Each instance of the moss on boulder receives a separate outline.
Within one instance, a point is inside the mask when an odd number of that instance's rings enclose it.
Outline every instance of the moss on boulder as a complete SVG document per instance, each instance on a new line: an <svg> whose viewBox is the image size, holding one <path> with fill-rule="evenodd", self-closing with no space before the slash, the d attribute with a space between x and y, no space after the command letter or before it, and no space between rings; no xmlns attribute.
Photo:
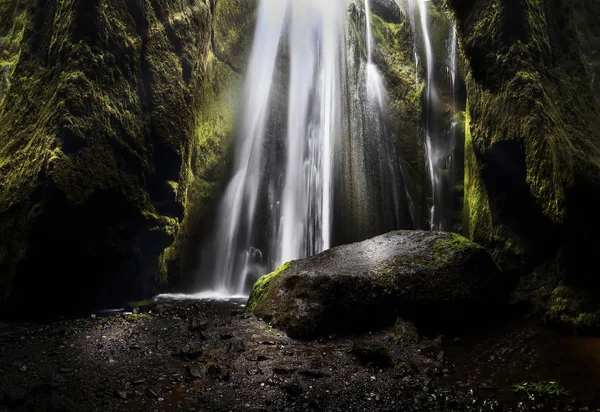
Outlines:
<svg viewBox="0 0 600 412"><path fill-rule="evenodd" d="M500 273L489 254L481 247L457 234L440 232L396 231L362 242L337 247L312 257L294 261L257 282L248 301L248 307L255 315L272 322L293 337L308 338L333 332L353 332L391 325L399 317L418 321L427 321L428 326L448 327L471 322L504 299Z"/></svg>

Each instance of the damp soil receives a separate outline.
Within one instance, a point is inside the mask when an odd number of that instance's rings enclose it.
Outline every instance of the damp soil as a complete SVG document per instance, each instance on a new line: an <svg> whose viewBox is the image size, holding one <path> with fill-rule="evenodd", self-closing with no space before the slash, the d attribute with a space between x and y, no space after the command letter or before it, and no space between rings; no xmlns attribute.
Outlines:
<svg viewBox="0 0 600 412"><path fill-rule="evenodd" d="M600 341L596 339L563 335L534 324L517 322L464 336L427 338L419 337L411 323L398 321L394 327L381 331L353 336L326 336L310 341L293 340L246 312L242 301L162 302L143 307L138 314L103 312L75 319L63 319L50 322L0 324L0 411L420 411L596 411L600 404ZM557 380L569 393L556 397L535 396L532 401L526 393L513 391L514 383Z"/></svg>

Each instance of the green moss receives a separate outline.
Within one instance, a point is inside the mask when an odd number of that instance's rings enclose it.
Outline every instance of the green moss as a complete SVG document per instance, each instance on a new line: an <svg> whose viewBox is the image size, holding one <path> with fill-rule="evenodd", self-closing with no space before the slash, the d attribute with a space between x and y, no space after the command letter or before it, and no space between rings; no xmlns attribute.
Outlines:
<svg viewBox="0 0 600 412"><path fill-rule="evenodd" d="M487 192L481 176L480 164L475 154L472 140L471 129L471 121L468 109L465 114L465 148L464 152L465 160L464 189L463 224L463 232L465 236L477 242L481 242L485 244L490 242L493 229L493 223L491 217L489 202Z"/></svg>
<svg viewBox="0 0 600 412"><path fill-rule="evenodd" d="M555 323L572 327L575 332L582 332L587 333L600 330L600 311L597 309L591 312L595 305L591 305L586 299L583 294L575 289L563 285L559 285L553 290L547 305L546 320L551 323Z"/></svg>
<svg viewBox="0 0 600 412"><path fill-rule="evenodd" d="M582 1L561 2L561 6L552 3L529 0L511 4L495 0L492 5L479 1L470 9L456 6L463 49L472 61L471 74L467 80L473 145L478 153L487 153L495 143L510 140L518 141L522 145L526 166L526 181L533 197L537 199L543 214L556 223L562 223L566 215L567 192L575 183L575 176L600 183L600 142L588 137L600 134L600 105L590 86L589 70L581 54L572 54L570 50L587 50L591 44L600 45L597 37L573 35L589 27L589 19L599 7ZM516 20L520 31L513 29ZM567 25L570 29L566 31L561 25Z"/></svg>
<svg viewBox="0 0 600 412"><path fill-rule="evenodd" d="M196 92L202 81L202 69L210 44L210 13L207 5L201 2L193 9L183 2L173 2L154 8L148 2L126 3L114 0L101 0L87 6L72 0L51 2L6 0L0 3L0 62L11 62L10 82L0 101L0 237L11 240L0 245L0 300L12 293L12 279L24 259L41 260L34 256L46 253L41 248L33 249L29 236L35 230L45 230L50 243L60 243L64 249L103 261L102 265L89 264L94 271L117 257L143 269L135 278L153 279L158 271L159 251L173 241L178 231L186 195L195 124ZM102 236L68 236L98 221ZM130 277L127 265L119 261L110 276ZM85 222L60 216L61 211L73 215L80 210L88 210ZM58 272L73 274L82 269L63 265ZM88 216L101 208L110 209L90 221ZM102 279L106 274L88 273L91 278ZM139 284L140 288L151 290L151 286Z"/></svg>
<svg viewBox="0 0 600 412"><path fill-rule="evenodd" d="M533 401L541 397L547 397L551 398L564 395L568 395L569 393L558 381L543 381L541 382L524 382L513 385L513 391L518 392L525 392L530 400Z"/></svg>
<svg viewBox="0 0 600 412"><path fill-rule="evenodd" d="M476 246L473 242L466 238L461 235L454 233L449 233L449 238L444 240L438 241L433 245L433 254L436 259L442 261L447 261L453 259L457 253L459 253L467 249L471 249Z"/></svg>
<svg viewBox="0 0 600 412"><path fill-rule="evenodd" d="M185 214L177 240L162 256L161 279L166 282L168 278L170 262L178 262L180 272L184 275L192 273L197 264L199 238L208 230L209 226L206 221L207 217L213 213L224 187L235 124L235 118L237 111L238 97L241 90L242 80L230 67L218 59L213 53L209 52L206 59L204 81L199 91L200 97L196 113L193 146L188 168L189 172L185 206Z"/></svg>
<svg viewBox="0 0 600 412"><path fill-rule="evenodd" d="M230 66L240 71L245 67L245 63L251 49L252 42L257 10L257 0L219 0L216 4L214 12L214 39L216 50L214 50L216 55Z"/></svg>
<svg viewBox="0 0 600 412"><path fill-rule="evenodd" d="M125 316L125 321L128 322L137 322L145 320L149 320L152 319L150 315L146 314L136 314L132 313Z"/></svg>
<svg viewBox="0 0 600 412"><path fill-rule="evenodd" d="M393 132L396 138L396 144L403 162L404 171L406 175L406 184L410 184L410 189L414 200L418 202L422 201L426 183L426 171L423 159L425 155L422 140L422 103L421 98L425 85L424 78L417 73L417 65L414 59L412 34L410 25L407 19L400 23L389 23L373 13L372 18L373 40L375 44L374 51L374 60L384 79L388 93L388 110ZM415 210L420 210L422 205L415 205Z"/></svg>
<svg viewBox="0 0 600 412"><path fill-rule="evenodd" d="M247 304L247 308L251 313L256 309L264 295L266 294L273 282L281 273L290 267L293 262L293 260L282 265L278 269L271 273L263 276L259 278L253 287L248 300Z"/></svg>

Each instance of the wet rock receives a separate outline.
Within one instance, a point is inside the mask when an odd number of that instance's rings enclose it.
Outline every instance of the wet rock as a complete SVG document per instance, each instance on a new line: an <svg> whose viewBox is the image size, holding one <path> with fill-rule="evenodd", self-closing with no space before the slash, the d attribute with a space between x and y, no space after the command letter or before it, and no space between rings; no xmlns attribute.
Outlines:
<svg viewBox="0 0 600 412"><path fill-rule="evenodd" d="M308 338L327 335L333 332L354 332L390 325L399 317L425 323L430 327L449 327L479 321L503 299L500 272L488 252L458 234L441 232L409 231L395 231L362 242L336 247L314 256L287 263L275 272L260 279L255 285L248 301L248 307L255 315L275 324L293 337Z"/></svg>
<svg viewBox="0 0 600 412"><path fill-rule="evenodd" d="M384 20L391 23L400 23L403 16L399 6L395 0L371 0L371 5L372 11Z"/></svg>

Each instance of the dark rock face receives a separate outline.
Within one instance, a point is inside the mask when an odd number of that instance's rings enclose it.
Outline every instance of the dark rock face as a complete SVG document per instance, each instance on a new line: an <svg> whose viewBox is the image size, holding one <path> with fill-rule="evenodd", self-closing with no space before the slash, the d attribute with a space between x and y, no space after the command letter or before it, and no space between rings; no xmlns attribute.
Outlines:
<svg viewBox="0 0 600 412"><path fill-rule="evenodd" d="M469 73L467 77L469 125L465 150L465 227L467 236L491 250L499 266L518 275L534 272L521 285L520 296L542 306L536 309L546 318L578 326L572 319L600 319L600 281L596 272L595 250L599 249L597 207L600 190L600 108L598 51L600 47L600 6L599 2L555 0L538 3L519 0L508 2L480 0L449 0L457 19L457 28ZM580 296L575 303L570 297L563 306L571 308L560 315L556 313L555 296L565 296L565 286L569 291L568 296ZM596 327L600 332L600 323L596 321Z"/></svg>
<svg viewBox="0 0 600 412"><path fill-rule="evenodd" d="M291 336L303 338L334 332L349 332L391 324L399 316L412 320L449 325L471 321L489 305L498 304L502 299L500 273L489 254L481 247L456 234L440 232L408 231L396 231L361 242L334 248L312 257L291 262L272 274L266 276L257 282L249 299L248 307L255 315L272 321Z"/></svg>

